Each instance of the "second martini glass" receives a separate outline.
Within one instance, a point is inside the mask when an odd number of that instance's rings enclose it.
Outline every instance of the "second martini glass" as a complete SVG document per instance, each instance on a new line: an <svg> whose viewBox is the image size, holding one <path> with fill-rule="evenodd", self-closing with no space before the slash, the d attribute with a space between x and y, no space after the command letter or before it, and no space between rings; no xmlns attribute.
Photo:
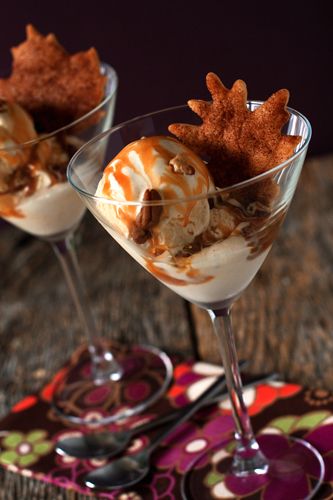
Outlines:
<svg viewBox="0 0 333 500"><path fill-rule="evenodd" d="M174 187L163 191L165 199L121 201L95 195L104 168L126 145L143 137L167 135L169 123L193 123L194 117L187 107L177 107L149 114L113 128L86 144L71 160L68 170L69 180L98 221L127 252L159 280L179 295L207 310L212 321L218 340L234 417L235 429L234 441L206 452L188 474L184 483L183 496L190 499L244 497L258 494L268 500L284 498L304 499L313 497L322 481L324 470L323 461L317 450L305 441L284 435L254 435L242 392L242 387L230 314L233 303L252 280L265 259L291 202L303 164L311 134L309 122L298 112L289 109L290 119L284 132L291 135L300 135L303 139L291 158L267 172L244 182L213 192L197 196L184 195L176 199ZM231 231L219 238L217 233L207 236L204 243L190 245L177 256L166 248L154 253L150 244L139 244L129 237L119 219L133 213L142 214L142 207L149 211L157 210L164 222L172 212L175 221L179 213L188 218L200 205L205 210L215 210L215 216L230 221L230 213L236 223ZM267 191L274 193L267 207L258 201L258 194ZM101 147L106 149L106 163L100 163L97 152ZM135 172L140 172L139 161L132 157ZM248 107L253 111L261 102L249 102ZM157 152L145 156L151 158ZM214 474L215 482L210 481Z"/></svg>
<svg viewBox="0 0 333 500"><path fill-rule="evenodd" d="M41 184L32 195L18 198L19 202L16 207L15 198L17 193L0 195L0 216L17 227L41 239L50 243L60 263L79 318L82 331L86 339L87 347L83 346L72 356L69 366L60 372L53 384L52 404L61 416L77 424L95 423L104 424L141 411L163 394L171 379L172 370L169 358L156 349L142 346L125 347L114 344L111 349L109 344L102 339L96 328L75 250L74 234L85 212L85 206L67 182L47 183L47 176L40 175ZM113 120L118 84L118 78L114 68L102 62L101 73L106 76L105 96L100 104L78 120L48 134L40 135L38 139L17 145L11 145L0 148L0 161L10 162L19 157L22 170L29 168L42 159L49 171L57 169L57 160L66 166L70 156L87 141L109 128ZM105 153L105 147L101 146L96 153L102 163Z"/></svg>

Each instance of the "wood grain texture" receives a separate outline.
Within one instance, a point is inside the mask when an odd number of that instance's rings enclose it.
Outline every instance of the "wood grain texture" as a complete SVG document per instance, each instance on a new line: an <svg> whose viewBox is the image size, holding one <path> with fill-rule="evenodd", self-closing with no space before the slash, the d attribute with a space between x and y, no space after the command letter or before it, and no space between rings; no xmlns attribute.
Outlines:
<svg viewBox="0 0 333 500"><path fill-rule="evenodd" d="M249 359L251 371L276 370L288 380L332 389L333 384L333 156L307 160L291 207L277 240L264 264L252 283L233 307L233 320L239 357ZM206 313L192 305L192 311L194 315L200 355L207 361L219 362L218 345Z"/></svg>

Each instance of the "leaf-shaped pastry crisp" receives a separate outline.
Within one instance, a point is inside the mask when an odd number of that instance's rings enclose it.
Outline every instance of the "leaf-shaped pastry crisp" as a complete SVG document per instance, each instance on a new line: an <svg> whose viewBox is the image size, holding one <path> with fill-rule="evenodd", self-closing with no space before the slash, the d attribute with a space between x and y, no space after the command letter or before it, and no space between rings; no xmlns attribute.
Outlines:
<svg viewBox="0 0 333 500"><path fill-rule="evenodd" d="M215 73L208 73L206 80L208 89L212 97L212 101L192 100L188 102L189 107L202 118L202 124L198 125L182 124L171 124L168 129L184 143L206 159L215 183L219 187L227 186L255 176L268 170L288 159L293 153L301 138L297 136L282 135L281 130L283 126L289 119L289 114L286 108L290 93L284 89L278 91L254 111L250 111L247 107L247 91L246 84L241 80L237 80L229 91Z"/></svg>
<svg viewBox="0 0 333 500"><path fill-rule="evenodd" d="M5 100L16 101L33 115L37 128L41 131L51 131L69 123L84 115L100 103L104 95L105 79L100 72L100 61L96 51L93 47L87 51L69 55L59 43L53 33L46 36L41 35L31 24L26 27L27 40L12 49L13 63L11 77L0 80L0 97Z"/></svg>

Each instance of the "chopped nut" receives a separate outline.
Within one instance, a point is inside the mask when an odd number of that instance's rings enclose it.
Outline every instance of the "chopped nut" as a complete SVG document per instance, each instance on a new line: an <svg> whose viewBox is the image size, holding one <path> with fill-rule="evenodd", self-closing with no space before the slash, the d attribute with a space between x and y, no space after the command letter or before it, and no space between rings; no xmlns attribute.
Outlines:
<svg viewBox="0 0 333 500"><path fill-rule="evenodd" d="M11 176L9 182L9 188L11 192L19 191L27 186L32 187L35 181L31 171L28 166L24 166L26 167L18 168L16 169Z"/></svg>
<svg viewBox="0 0 333 500"><path fill-rule="evenodd" d="M134 241L134 242L138 244L142 244L146 242L151 236L151 234L149 230L145 230L139 227L134 222L130 228L130 236Z"/></svg>
<svg viewBox="0 0 333 500"><path fill-rule="evenodd" d="M195 168L190 164L189 163L187 158L182 154L178 154L168 162L171 168L174 173L178 173L184 175L194 175L195 173Z"/></svg>
<svg viewBox="0 0 333 500"><path fill-rule="evenodd" d="M158 205L152 205L150 206L143 206L137 216L135 222L130 229L130 235L136 243L141 244L145 243L151 236L151 232L150 231L154 226L158 224L162 211L162 207ZM156 201L161 200L161 197L157 190L153 189L147 189L144 194L143 201Z"/></svg>
<svg viewBox="0 0 333 500"><path fill-rule="evenodd" d="M150 229L155 226L159 222L160 216L162 212L162 207L158 205L153 206L143 206L137 216L136 221L137 226L143 229ZM161 200L161 197L157 190L153 189L151 190L147 189L144 194L143 201L156 201Z"/></svg>

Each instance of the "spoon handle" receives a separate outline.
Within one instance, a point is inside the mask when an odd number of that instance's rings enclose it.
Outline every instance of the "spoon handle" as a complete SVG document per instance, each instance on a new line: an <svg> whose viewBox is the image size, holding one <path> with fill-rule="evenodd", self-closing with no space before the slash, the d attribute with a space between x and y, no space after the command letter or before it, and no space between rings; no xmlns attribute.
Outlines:
<svg viewBox="0 0 333 500"><path fill-rule="evenodd" d="M201 407L206 400L215 396L220 392L222 387L225 386L225 378L222 374L199 398L189 405L183 408L178 411L179 417L171 422L163 431L153 438L146 450L147 455L148 454L152 453L167 436L176 428L182 423L188 420L191 416L195 414L197 410Z"/></svg>
<svg viewBox="0 0 333 500"><path fill-rule="evenodd" d="M171 413L169 417L173 419L170 425L164 429L163 433L158 435L157 437L152 440L147 450L149 454L159 445L172 430L182 423L186 421L198 410L208 404L218 403L228 396L226 385L223 375L222 375L196 400L185 407ZM276 380L280 377L276 372L272 372L263 376L255 376L250 378L249 382L243 385L244 390L262 383L267 383L267 382ZM160 419L156 419L157 425L160 425Z"/></svg>
<svg viewBox="0 0 333 500"><path fill-rule="evenodd" d="M151 421L134 428L130 431L133 436L140 434L144 434L149 431L153 429L164 425L175 420L179 421L183 414L185 410L185 408L179 408L167 414L157 418ZM217 396L226 392L222 390L226 388L225 377L223 373L218 379L220 382L219 389L212 397ZM240 370L244 369L248 363L248 362L242 359L239 363ZM197 400L186 405L186 409L191 409L197 402ZM209 403L209 401L206 402Z"/></svg>
<svg viewBox="0 0 333 500"><path fill-rule="evenodd" d="M179 421L183 414L185 410L189 411L194 407L195 411L197 409L197 405L198 399L185 406L175 410L167 414L157 418L151 421L134 428L131 430L133 435L144 434L149 431L153 429L164 425L170 422ZM222 391L226 384L224 375L221 375L214 383L213 385L217 384L216 390L211 397L217 396Z"/></svg>

